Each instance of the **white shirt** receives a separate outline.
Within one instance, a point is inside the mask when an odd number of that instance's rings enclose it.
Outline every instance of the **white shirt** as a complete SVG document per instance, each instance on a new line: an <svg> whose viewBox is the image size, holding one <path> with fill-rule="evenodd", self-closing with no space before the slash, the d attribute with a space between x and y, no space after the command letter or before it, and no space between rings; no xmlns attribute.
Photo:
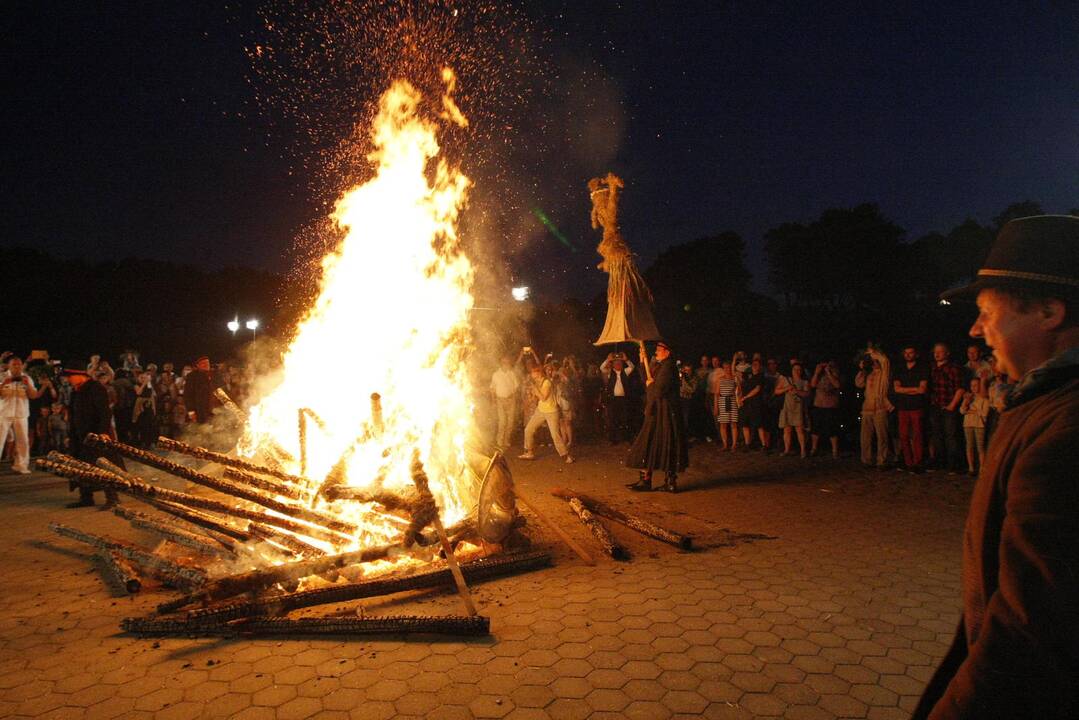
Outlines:
<svg viewBox="0 0 1079 720"><path fill-rule="evenodd" d="M498 398L505 399L513 397L518 391L520 384L516 374L513 370L507 370L499 367L492 375L491 382L491 388Z"/></svg>
<svg viewBox="0 0 1079 720"><path fill-rule="evenodd" d="M5 371L0 377L0 417L23 419L29 417L29 400L28 391L36 392L36 387L32 379L24 372L22 377L26 379L26 383L20 381L6 382L11 376L10 371Z"/></svg>
<svg viewBox="0 0 1079 720"><path fill-rule="evenodd" d="M626 392L622 382L621 373L616 373L615 383L612 392L613 396L618 397L624 397ZM601 365L601 370L608 378L611 371L613 373L612 364L609 360L605 360ZM623 371L627 376L634 371L634 364L630 361L625 359Z"/></svg>

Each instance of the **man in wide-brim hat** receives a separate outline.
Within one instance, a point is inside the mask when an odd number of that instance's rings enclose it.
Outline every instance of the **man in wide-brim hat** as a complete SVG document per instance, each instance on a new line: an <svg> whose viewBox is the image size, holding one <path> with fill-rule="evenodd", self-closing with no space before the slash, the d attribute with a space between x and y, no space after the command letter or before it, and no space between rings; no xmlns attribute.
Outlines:
<svg viewBox="0 0 1079 720"><path fill-rule="evenodd" d="M975 299L979 311L969 335L986 340L1001 370L1014 381L974 490L965 529L962 616L955 640L916 708L915 718L1079 718L1079 216L1039 216L1013 220L1001 230L973 284L941 295L946 300Z"/></svg>
<svg viewBox="0 0 1079 720"><path fill-rule="evenodd" d="M688 467L688 445L680 407L680 383L675 361L666 342L660 341L656 344L655 355L657 362L647 383L643 425L627 454L625 466L640 470L638 482L627 486L636 491L648 491L653 489L652 476L654 471L663 471L665 475L663 489L672 493L677 492L677 474ZM641 348L641 362L643 367L649 362L642 343Z"/></svg>

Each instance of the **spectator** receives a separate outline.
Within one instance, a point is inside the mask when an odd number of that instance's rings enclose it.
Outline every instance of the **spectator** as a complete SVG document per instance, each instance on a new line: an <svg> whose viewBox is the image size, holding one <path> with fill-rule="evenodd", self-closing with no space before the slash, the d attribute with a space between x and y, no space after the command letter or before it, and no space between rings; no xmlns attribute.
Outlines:
<svg viewBox="0 0 1079 720"><path fill-rule="evenodd" d="M533 448L535 431L546 422L557 452L567 464L575 461L563 442L559 428L559 412L553 381L547 377L544 368L539 365L533 365L530 375L530 385L537 400L537 409L525 426L524 451L518 458L528 460L535 459Z"/></svg>
<svg viewBox="0 0 1079 720"><path fill-rule="evenodd" d="M956 474L960 468L959 433L959 417L958 408L964 392L961 369L950 361L950 350L945 343L938 343L933 348L934 364L931 370L929 419L930 433L930 455L936 467L943 468L950 474Z"/></svg>
<svg viewBox="0 0 1079 720"><path fill-rule="evenodd" d="M783 456L792 455L792 428L797 437L801 458L805 459L807 455L805 428L809 421L808 410L808 398L811 392L809 382L805 377L803 366L800 362L794 362L791 367L791 378L778 377L773 395L782 398L782 405L778 419L778 427L782 430L784 447Z"/></svg>
<svg viewBox="0 0 1079 720"><path fill-rule="evenodd" d="M96 449L86 444L85 440L88 434L93 433L110 436L115 439L116 433L110 396L107 385L111 379L111 373L99 367L90 374L90 378L79 387L74 396L72 410L72 448L76 457L93 465L101 455ZM88 485L79 485L80 499L68 507L84 507L94 505L93 487ZM117 501L116 490L106 489L106 506L114 505ZM124 468L122 459L111 454L106 456L110 461Z"/></svg>
<svg viewBox="0 0 1079 720"><path fill-rule="evenodd" d="M582 403L588 414L588 420L587 427L589 436L594 438L603 437L605 430L603 395L604 387L603 377L596 363L589 363L582 384Z"/></svg>
<svg viewBox="0 0 1079 720"><path fill-rule="evenodd" d="M963 426L966 443L966 453L968 474L976 476L976 467L981 468L984 462L985 448L985 430L989 409L989 400L983 393L981 387L981 381L977 376L970 380L969 391L965 392L960 407L960 413L963 418Z"/></svg>
<svg viewBox="0 0 1079 720"><path fill-rule="evenodd" d="M515 428L515 415L517 396L520 386L520 382L514 368L514 361L511 355L504 355L500 361L500 367L494 371L491 377L490 390L495 400L497 416L497 426L495 440L496 447L503 451L510 447L511 438Z"/></svg>
<svg viewBox="0 0 1079 720"><path fill-rule="evenodd" d="M210 362L208 357L202 356L196 362L195 367L187 376L184 387L184 403L188 410L190 419L195 422L206 423L211 420L212 380L210 373Z"/></svg>
<svg viewBox="0 0 1079 720"><path fill-rule="evenodd" d="M745 445L747 450L751 447L753 430L755 430L761 443L761 452L767 452L770 442L766 422L767 407L765 402L766 394L772 391L764 375L762 363L760 357L754 357L750 366L750 374L741 382L739 401L739 415L743 430Z"/></svg>
<svg viewBox="0 0 1079 720"><path fill-rule="evenodd" d="M38 412L35 418L35 423L32 455L38 456L44 456L49 452L51 437L49 431L49 418L51 414L51 405L45 405L38 408Z"/></svg>
<svg viewBox="0 0 1079 720"><path fill-rule="evenodd" d="M818 364L810 381L810 386L814 391L811 416L811 455L816 457L821 437L828 437L831 446L833 460L839 458L839 414L840 391L842 384L837 363L833 360Z"/></svg>
<svg viewBox="0 0 1079 720"><path fill-rule="evenodd" d="M916 348L908 346L903 349L903 362L894 374L893 387L899 422L899 441L905 469L911 473L918 474L924 472L924 451L925 441L924 432L930 374L928 368L920 362Z"/></svg>
<svg viewBox="0 0 1079 720"><path fill-rule="evenodd" d="M557 398L560 413L560 430L567 448L572 452L575 445L574 425L576 421L581 403L581 374L575 359L571 356L567 356L563 361L561 367L556 369L555 377Z"/></svg>
<svg viewBox="0 0 1079 720"><path fill-rule="evenodd" d="M988 393L989 386L993 371L988 361L983 358L982 349L979 345L972 344L967 347L967 362L965 366L968 378L978 378L981 382L981 391L983 395Z"/></svg>
<svg viewBox="0 0 1079 720"><path fill-rule="evenodd" d="M707 441L711 441L716 432L716 421L715 412L716 406L715 399L719 391L719 383L722 376L722 364L718 356L712 356L710 369L707 375L707 383L705 395L706 406L708 409L708 419L711 426L705 437Z"/></svg>
<svg viewBox="0 0 1079 720"><path fill-rule="evenodd" d="M987 395L990 407L989 415L986 424L986 442L988 443L994 432L1001 413L1005 410L1007 396L1013 386L1005 375L1000 372L995 355L991 354L988 359L993 373Z"/></svg>
<svg viewBox="0 0 1079 720"><path fill-rule="evenodd" d="M63 452L67 452L69 448L69 435L68 409L64 404L57 402L52 406L51 413L48 419L48 426L47 431L51 440L51 445L53 449Z"/></svg>
<svg viewBox="0 0 1079 720"><path fill-rule="evenodd" d="M739 411L737 396L737 384L733 376L730 361L722 361L720 368L720 376L717 393L714 400L714 407L711 413L714 417L723 450L735 451L738 446L738 433Z"/></svg>
<svg viewBox="0 0 1079 720"><path fill-rule="evenodd" d="M692 426L693 412L697 395L697 377L692 366L687 363L678 363L680 406L682 415L683 427L686 428L687 440Z"/></svg>
<svg viewBox="0 0 1079 720"><path fill-rule="evenodd" d="M864 466L870 467L874 465L873 451L874 437L876 441L876 467L881 470L886 469L889 457L888 438L888 415L894 408L888 397L890 366L888 358L875 348L868 347L859 365L860 369L855 378L855 386L864 389L860 432L861 461Z"/></svg>
<svg viewBox="0 0 1079 720"><path fill-rule="evenodd" d="M136 445L148 449L153 447L157 438L157 415L156 394L153 388L151 373L143 370L138 376L136 385L133 390L135 397L132 416L133 430L133 438Z"/></svg>
<svg viewBox="0 0 1079 720"><path fill-rule="evenodd" d="M696 389L690 434L699 439L711 440L714 430L712 426L712 398L708 398L708 377L712 370L711 359L706 355L701 355L699 366L694 371L696 382Z"/></svg>
<svg viewBox="0 0 1079 720"><path fill-rule="evenodd" d="M42 394L28 374L23 372L24 366L20 357L9 357L7 369L0 377L0 439L0 443L5 443L10 429L14 432L15 442L13 460L13 471L19 474L30 474L29 463L29 435L28 420L30 412L30 400L39 398Z"/></svg>
<svg viewBox="0 0 1079 720"><path fill-rule="evenodd" d="M621 353L610 353L600 367L604 377L604 399L606 410L608 440L612 446L628 439L630 430L630 409L631 377L634 371L634 365Z"/></svg>
<svg viewBox="0 0 1079 720"><path fill-rule="evenodd" d="M135 402L135 385L130 371L122 369L116 375L111 384L114 400L114 422L116 426L118 437L121 441L128 442L132 440L134 426L133 417Z"/></svg>

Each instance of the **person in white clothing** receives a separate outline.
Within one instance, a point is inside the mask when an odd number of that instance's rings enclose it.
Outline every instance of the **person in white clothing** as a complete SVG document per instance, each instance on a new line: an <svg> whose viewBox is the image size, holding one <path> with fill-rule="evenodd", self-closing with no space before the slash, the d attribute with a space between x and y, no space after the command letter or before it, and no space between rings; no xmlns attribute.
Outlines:
<svg viewBox="0 0 1079 720"><path fill-rule="evenodd" d="M497 427L495 443L499 449L504 450L509 447L515 424L515 411L517 394L520 387L520 382L514 368L514 360L512 356L506 355L501 358L500 366L492 375L490 389L495 400L497 413Z"/></svg>
<svg viewBox="0 0 1079 720"><path fill-rule="evenodd" d="M968 468L968 474L975 475L978 469L982 466L986 450L985 437L986 422L990 411L990 403L982 389L982 381L977 376L970 380L969 391L964 393L960 408L960 413L963 418L963 426L966 443L966 453Z"/></svg>
<svg viewBox="0 0 1079 720"><path fill-rule="evenodd" d="M42 391L37 388L31 377L23 372L23 363L20 358L14 357L9 360L7 371L0 375L0 436L5 442L10 429L14 430L15 446L13 468L16 473L29 475L29 453L28 432L29 400L39 398Z"/></svg>

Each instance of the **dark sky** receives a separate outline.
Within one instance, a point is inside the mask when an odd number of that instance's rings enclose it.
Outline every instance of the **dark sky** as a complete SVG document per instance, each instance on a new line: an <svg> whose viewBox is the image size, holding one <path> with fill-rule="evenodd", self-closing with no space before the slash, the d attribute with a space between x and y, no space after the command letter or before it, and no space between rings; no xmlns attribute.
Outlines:
<svg viewBox="0 0 1079 720"><path fill-rule="evenodd" d="M588 227L587 178L614 169L626 178L624 231L646 265L665 246L731 228L746 238L751 268L762 277L761 235L784 221L808 221L827 208L874 201L913 238L930 230L946 230L971 215L985 222L1011 202L1033 198L1055 213L1079 206L1079 5L1072 3L779 3L715 2L525 3L519 12L548 33L541 73L558 77L559 101L529 111L558 117L567 152L550 140L522 172L535 180L528 203L543 209L581 251L573 254L523 211L522 232L502 253L513 274L557 294L568 292L587 297L606 282L594 267L596 237ZM284 122L255 105L245 45L257 23L257 3L118 2L8 2L3 15L5 100L1 107L4 141L0 244L35 246L64 256L117 258L130 255L188 261L211 267L242 264L284 271L296 260L290 251L296 231L318 213ZM574 107L575 90L590 97Z"/></svg>

